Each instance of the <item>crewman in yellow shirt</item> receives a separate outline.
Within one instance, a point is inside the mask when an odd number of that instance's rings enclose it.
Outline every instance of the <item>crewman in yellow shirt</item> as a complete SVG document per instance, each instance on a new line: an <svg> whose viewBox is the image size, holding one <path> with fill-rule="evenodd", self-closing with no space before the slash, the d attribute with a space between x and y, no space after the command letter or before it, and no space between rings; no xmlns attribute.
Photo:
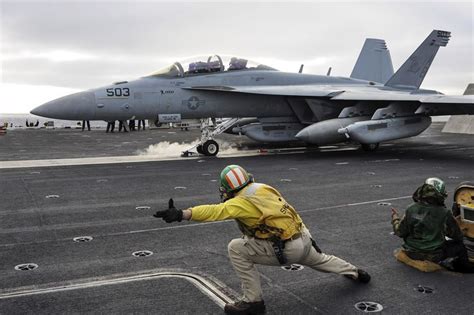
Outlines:
<svg viewBox="0 0 474 315"><path fill-rule="evenodd" d="M296 263L324 272L337 273L359 282L367 284L370 280L370 274L335 256L322 253L294 208L288 204L278 191L269 185L254 182L253 176L237 165L229 165L222 170L220 177L220 190L222 203L213 205L202 205L183 210L177 210L170 199L169 209L157 212L154 216L162 219L168 223L181 220L206 221L218 221L230 219L235 219L244 236L233 240L228 245L228 253L232 264L242 283L243 297L241 301L231 304L227 304L224 309L226 314L264 314L265 308L259 274L255 264L268 265L284 265Z"/></svg>

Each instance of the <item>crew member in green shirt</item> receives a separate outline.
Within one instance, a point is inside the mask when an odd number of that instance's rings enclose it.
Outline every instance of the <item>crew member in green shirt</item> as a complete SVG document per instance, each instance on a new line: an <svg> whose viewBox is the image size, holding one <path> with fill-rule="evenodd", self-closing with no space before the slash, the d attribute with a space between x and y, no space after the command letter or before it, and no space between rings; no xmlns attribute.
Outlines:
<svg viewBox="0 0 474 315"><path fill-rule="evenodd" d="M463 235L451 211L447 209L444 203L447 196L445 183L440 178L428 178L423 185L418 188L413 195L414 203L407 208L404 216L400 218L397 210L392 208L392 224L395 235L404 239L403 247L408 257L415 260L428 260L439 264L453 271L466 272L474 272L474 267L468 260L467 252L463 242ZM446 240L447 236L451 240Z"/></svg>

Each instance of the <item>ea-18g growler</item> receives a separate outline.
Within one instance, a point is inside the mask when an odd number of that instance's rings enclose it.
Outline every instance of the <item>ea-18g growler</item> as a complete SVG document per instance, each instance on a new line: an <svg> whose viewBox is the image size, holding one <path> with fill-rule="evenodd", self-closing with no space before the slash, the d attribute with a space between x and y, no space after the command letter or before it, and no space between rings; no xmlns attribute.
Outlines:
<svg viewBox="0 0 474 315"><path fill-rule="evenodd" d="M299 73L281 72L271 67L235 57L222 58L216 54L186 62L177 62L166 68L136 80L120 82L63 97L44 104L32 110L32 114L58 119L77 120L112 120L150 119L159 123L179 122L184 119L201 119L201 139L196 148L199 153L206 155L217 155L219 147L214 138L223 131L245 135L254 140L264 142L282 142L301 141L313 145L320 145L351 141L359 142L364 150L375 150L381 142L418 135L430 126L432 115L474 114L474 97L470 95L448 96L433 90L419 88L439 48L446 46L450 38L450 32L435 29L394 74L390 53L384 40L367 38L350 77L340 77L302 73L302 66ZM226 118L219 124L211 123L217 118Z"/></svg>

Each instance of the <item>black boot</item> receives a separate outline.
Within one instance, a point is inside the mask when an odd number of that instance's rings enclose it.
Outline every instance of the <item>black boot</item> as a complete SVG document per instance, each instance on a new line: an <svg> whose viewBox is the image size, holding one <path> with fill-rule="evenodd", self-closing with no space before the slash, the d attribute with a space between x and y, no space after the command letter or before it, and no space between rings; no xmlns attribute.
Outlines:
<svg viewBox="0 0 474 315"><path fill-rule="evenodd" d="M358 281L362 283L366 283L370 282L371 278L371 276L365 271L361 269L358 269L358 276L357 281Z"/></svg>
<svg viewBox="0 0 474 315"><path fill-rule="evenodd" d="M224 308L225 313L228 314L240 314L253 315L264 314L265 312L265 306L264 301L252 302L251 302L240 301L232 304L226 304Z"/></svg>
<svg viewBox="0 0 474 315"><path fill-rule="evenodd" d="M358 276L355 280L352 276L346 275L344 276L352 280L362 283L366 283L370 282L371 278L371 276L365 271L361 269L359 269L357 270Z"/></svg>

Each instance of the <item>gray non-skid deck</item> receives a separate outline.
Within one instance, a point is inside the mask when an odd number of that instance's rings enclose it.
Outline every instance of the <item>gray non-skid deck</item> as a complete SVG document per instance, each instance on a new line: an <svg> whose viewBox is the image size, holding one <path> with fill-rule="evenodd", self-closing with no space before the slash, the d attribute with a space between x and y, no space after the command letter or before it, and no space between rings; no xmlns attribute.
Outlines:
<svg viewBox="0 0 474 315"><path fill-rule="evenodd" d="M213 314L223 312L219 306L192 283L182 278L156 278L116 283L113 279L131 279L135 276L173 270L206 276L229 296L240 291L240 283L227 257L227 242L241 234L233 221L207 223L187 222L168 224L151 216L155 211L166 207L168 198L173 197L178 207L218 202L218 174L226 164L239 164L255 175L256 180L275 186L296 208L324 251L341 257L367 270L373 276L370 285L358 285L341 276L321 273L305 268L300 271L285 271L278 267L259 266L269 314L304 314L319 313L342 314L359 313L353 305L361 300L381 303L386 314L428 313L441 314L473 314L472 292L473 276L442 272L424 274L394 260L393 252L402 242L390 233L390 205L403 210L411 201L410 195L426 177L437 176L446 180L451 202L453 189L462 181L474 179L474 137L470 135L441 134L441 124L435 124L419 137L388 143L375 153L352 150L353 146L336 146L304 153L268 154L249 156L113 164L0 169L0 313L146 313L170 314L179 313ZM191 142L197 135L196 131L152 130L123 134L106 134L102 129L84 133L79 130L15 130L0 138L0 161L71 158L130 155L160 141ZM30 271L18 271L13 268L21 263L35 263L40 267ZM426 294L414 290L420 284L434 289L434 293ZM93 236L92 242L77 243L71 239L80 236ZM153 251L153 256L135 257L131 253L141 250ZM258 145L237 137L238 141L254 150ZM6 298L14 291L25 295ZM232 136L225 135L226 142L232 141ZM32 294L49 288L53 288L41 294Z"/></svg>

